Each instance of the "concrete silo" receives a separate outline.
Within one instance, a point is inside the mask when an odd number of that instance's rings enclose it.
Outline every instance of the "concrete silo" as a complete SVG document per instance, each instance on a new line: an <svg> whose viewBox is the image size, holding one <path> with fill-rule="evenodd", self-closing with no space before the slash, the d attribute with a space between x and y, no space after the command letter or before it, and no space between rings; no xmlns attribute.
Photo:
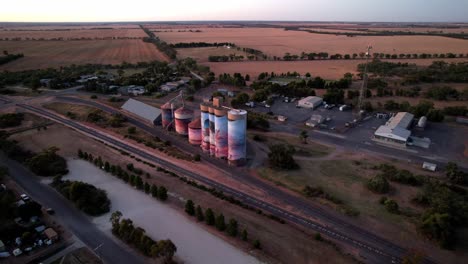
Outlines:
<svg viewBox="0 0 468 264"><path fill-rule="evenodd" d="M201 146L204 152L209 152L210 150L210 121L209 117L210 117L209 111L209 107L207 104L203 103L201 105L200 103L201 117L202 137L202 142Z"/></svg>
<svg viewBox="0 0 468 264"><path fill-rule="evenodd" d="M218 158L227 158L228 154L228 123L227 110L223 108L218 107L214 109L215 119L215 156Z"/></svg>
<svg viewBox="0 0 468 264"><path fill-rule="evenodd" d="M180 107L174 112L175 122L175 129L177 133L184 136L188 135L188 124L192 121L193 115L193 111L184 107Z"/></svg>
<svg viewBox="0 0 468 264"><path fill-rule="evenodd" d="M201 118L197 118L188 125L188 133L189 143L193 145L197 145L200 146L202 142L202 135Z"/></svg>
<svg viewBox="0 0 468 264"><path fill-rule="evenodd" d="M173 121L172 103L168 103L170 102L166 103L162 106L161 105L162 115L162 126L163 128L167 128Z"/></svg>
<svg viewBox="0 0 468 264"><path fill-rule="evenodd" d="M214 107L210 106L209 109L209 128L210 136L209 134L210 150L210 155L215 155L216 142L215 141L215 120Z"/></svg>
<svg viewBox="0 0 468 264"><path fill-rule="evenodd" d="M228 113L228 161L230 165L234 165L236 166L245 164L246 159L246 143L247 115L247 111L243 110L230 110Z"/></svg>

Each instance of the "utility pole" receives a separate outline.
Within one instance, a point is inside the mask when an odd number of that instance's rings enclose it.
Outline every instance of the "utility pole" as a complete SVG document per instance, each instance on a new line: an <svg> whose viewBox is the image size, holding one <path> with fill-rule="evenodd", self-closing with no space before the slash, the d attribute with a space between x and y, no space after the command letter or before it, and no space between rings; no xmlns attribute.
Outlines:
<svg viewBox="0 0 468 264"><path fill-rule="evenodd" d="M367 89L368 77L368 66L370 55L371 57L370 52L372 48L373 47L369 45L367 48L366 57L366 61L364 70L363 75L363 80L361 88L359 94L358 107L357 112L358 110L358 118L360 119L362 118L361 114L363 113L363 109L362 109L364 94Z"/></svg>

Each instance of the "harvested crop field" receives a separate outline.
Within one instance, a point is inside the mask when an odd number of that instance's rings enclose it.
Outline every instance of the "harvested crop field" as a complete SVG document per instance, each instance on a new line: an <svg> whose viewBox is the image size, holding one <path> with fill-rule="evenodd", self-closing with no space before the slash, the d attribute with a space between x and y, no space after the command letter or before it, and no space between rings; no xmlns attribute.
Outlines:
<svg viewBox="0 0 468 264"><path fill-rule="evenodd" d="M364 60L317 60L315 61L255 61L233 62L212 62L205 63L216 75L224 73L228 73L232 74L238 72L244 74L248 74L255 77L264 72L286 73L295 71L301 74L310 73L314 76L320 76L326 79L337 79L343 77L344 74L348 72L356 74L358 64L364 63ZM391 62L403 62L414 63L418 65L425 66L432 64L433 60L425 59L410 59L406 60L388 60ZM446 62L455 62L468 61L468 59L451 59Z"/></svg>
<svg viewBox="0 0 468 264"><path fill-rule="evenodd" d="M15 71L22 70L64 66L74 64L84 64L88 63L103 64L119 64L125 61L132 63L157 60L162 61L167 61L167 57L162 53L152 44L144 42L140 40L92 40L88 41L0 41L0 50L6 50L10 53L23 53L25 57L0 66L0 70L10 70Z"/></svg>
<svg viewBox="0 0 468 264"><path fill-rule="evenodd" d="M66 30L89 29L129 29L131 28L136 29L140 28L138 24L129 24L107 23L82 23L78 24L74 23L0 23L0 29L15 30Z"/></svg>
<svg viewBox="0 0 468 264"><path fill-rule="evenodd" d="M196 28L203 32L179 32L175 30L171 32L157 32L156 35L160 37L165 41L170 43L189 42L232 42L239 46L252 48L260 50L271 56L282 56L287 52L294 54L299 54L302 52L327 52L331 54L337 53L344 54L348 53L350 54L363 52L369 44L373 46L373 52L396 54L405 53L446 53L450 52L458 54L461 53L468 54L468 41L459 39L434 36L360 36L352 37L323 34L316 34L298 31L287 31L283 29L275 28L206 28Z"/></svg>
<svg viewBox="0 0 468 264"><path fill-rule="evenodd" d="M33 39L37 40L42 39L46 40L55 39L61 39L65 40L70 39L94 39L96 38L101 39L124 38L142 38L147 36L145 32L141 29L77 29L73 30L4 30L0 31L0 39L17 39L26 40Z"/></svg>

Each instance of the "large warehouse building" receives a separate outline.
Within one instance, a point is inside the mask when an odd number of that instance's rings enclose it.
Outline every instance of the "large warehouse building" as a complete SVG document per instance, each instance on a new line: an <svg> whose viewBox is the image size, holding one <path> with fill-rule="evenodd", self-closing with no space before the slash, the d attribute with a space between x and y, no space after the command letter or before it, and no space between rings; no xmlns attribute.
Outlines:
<svg viewBox="0 0 468 264"><path fill-rule="evenodd" d="M406 146L411 135L411 131L409 129L414 119L414 115L406 112L400 112L388 120L386 124L381 126L375 131L374 135L374 139L387 143L395 144L397 145Z"/></svg>
<svg viewBox="0 0 468 264"><path fill-rule="evenodd" d="M319 97L315 96L309 96L300 100L299 100L297 105L298 107L314 109L321 105L323 103L323 99Z"/></svg>
<svg viewBox="0 0 468 264"><path fill-rule="evenodd" d="M155 125L159 124L161 121L161 110L157 108L141 102L133 99L130 99L124 103L121 108L126 111L131 113Z"/></svg>

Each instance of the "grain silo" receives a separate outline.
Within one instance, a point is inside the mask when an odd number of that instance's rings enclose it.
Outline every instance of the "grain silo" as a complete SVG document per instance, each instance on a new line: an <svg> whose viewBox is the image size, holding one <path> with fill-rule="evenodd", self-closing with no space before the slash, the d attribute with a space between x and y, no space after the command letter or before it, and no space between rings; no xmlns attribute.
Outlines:
<svg viewBox="0 0 468 264"><path fill-rule="evenodd" d="M193 145L197 145L200 146L202 142L202 133L201 122L201 118L197 118L188 125L188 133L189 143Z"/></svg>
<svg viewBox="0 0 468 264"><path fill-rule="evenodd" d="M210 150L210 121L209 116L210 116L209 112L209 108L207 104L203 103L200 106L201 113L201 117L202 137L202 144L201 146L204 152L209 152Z"/></svg>
<svg viewBox="0 0 468 264"><path fill-rule="evenodd" d="M161 106L162 114L162 124L163 128L165 128L169 126L173 121L173 114L172 110L173 104L168 102Z"/></svg>
<svg viewBox="0 0 468 264"><path fill-rule="evenodd" d="M193 115L193 111L188 109L184 107L181 107L176 110L174 114L175 120L175 129L177 133L184 136L188 135L188 124L192 121Z"/></svg>
<svg viewBox="0 0 468 264"><path fill-rule="evenodd" d="M215 119L215 156L218 158L227 158L228 154L228 122L227 113L226 109L218 107L214 109Z"/></svg>
<svg viewBox="0 0 468 264"><path fill-rule="evenodd" d="M247 118L247 111L243 110L230 110L228 113L228 160L230 165L241 165L245 163L246 159L246 140Z"/></svg>
<svg viewBox="0 0 468 264"><path fill-rule="evenodd" d="M209 109L209 128L210 136L209 134L210 150L210 155L215 155L215 150L216 146L215 139L215 120L214 107L210 106Z"/></svg>

